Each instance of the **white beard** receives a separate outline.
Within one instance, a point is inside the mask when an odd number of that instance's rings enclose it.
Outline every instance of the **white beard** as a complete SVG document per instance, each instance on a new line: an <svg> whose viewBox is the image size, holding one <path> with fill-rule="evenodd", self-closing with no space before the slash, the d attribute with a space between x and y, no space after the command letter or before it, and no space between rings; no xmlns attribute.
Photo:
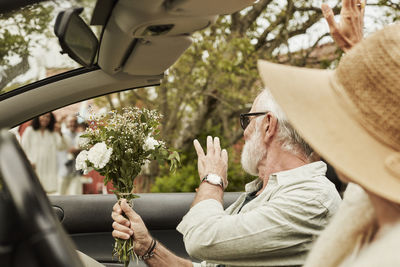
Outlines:
<svg viewBox="0 0 400 267"><path fill-rule="evenodd" d="M247 173L254 176L258 176L258 164L264 157L268 152L262 144L262 138L261 131L259 131L259 127L256 126L255 131L249 139L250 140L246 141L242 151L241 157L241 161L242 167Z"/></svg>

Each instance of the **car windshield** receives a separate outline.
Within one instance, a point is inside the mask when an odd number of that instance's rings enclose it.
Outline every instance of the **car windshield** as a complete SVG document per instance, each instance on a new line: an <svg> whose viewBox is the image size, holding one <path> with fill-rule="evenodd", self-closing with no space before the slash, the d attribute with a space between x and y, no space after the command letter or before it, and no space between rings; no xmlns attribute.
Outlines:
<svg viewBox="0 0 400 267"><path fill-rule="evenodd" d="M2 26L0 29L0 95L8 92L24 85L64 72L81 67L66 54L60 54L61 49L59 45L58 40L54 33L54 24L57 14L61 11L74 6L84 7L81 17L89 24L96 1L94 0L63 0L59 1L46 1L30 5L5 13L0 14L0 22ZM99 36L101 29L100 27L92 27L94 33Z"/></svg>

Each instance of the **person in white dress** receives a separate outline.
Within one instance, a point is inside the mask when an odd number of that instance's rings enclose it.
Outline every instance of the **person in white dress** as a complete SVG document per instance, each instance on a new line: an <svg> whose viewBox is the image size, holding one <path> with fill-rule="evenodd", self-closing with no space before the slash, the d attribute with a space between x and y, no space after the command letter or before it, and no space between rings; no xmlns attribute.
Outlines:
<svg viewBox="0 0 400 267"><path fill-rule="evenodd" d="M59 132L54 132L54 127L56 120L52 112L33 118L31 126L27 127L21 138L21 145L34 169L45 191L52 194L57 193L58 184L57 155L58 150L66 149L67 145L64 139Z"/></svg>

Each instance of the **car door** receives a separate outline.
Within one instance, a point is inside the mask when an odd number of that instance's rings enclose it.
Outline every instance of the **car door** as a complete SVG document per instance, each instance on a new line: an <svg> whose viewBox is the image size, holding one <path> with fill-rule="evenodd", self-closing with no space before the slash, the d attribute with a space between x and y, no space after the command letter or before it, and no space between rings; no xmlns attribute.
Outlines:
<svg viewBox="0 0 400 267"><path fill-rule="evenodd" d="M111 256L114 244L114 240L111 234L112 230L112 223L111 214L112 208L117 200L115 196L111 194L104 195L98 194L92 195L60 196L49 196L51 202L54 210L61 223L75 244L77 249L93 258L106 266L123 266L123 264L118 262L116 257ZM141 193L139 198L134 200L133 207L142 218L149 230L152 236L177 255L186 258L190 259L185 249L182 236L175 228L189 209L195 193ZM225 193L224 200L224 207L228 206L237 198L240 193L236 192ZM137 266L146 266L143 262L139 262ZM198 261L196 258L191 260Z"/></svg>

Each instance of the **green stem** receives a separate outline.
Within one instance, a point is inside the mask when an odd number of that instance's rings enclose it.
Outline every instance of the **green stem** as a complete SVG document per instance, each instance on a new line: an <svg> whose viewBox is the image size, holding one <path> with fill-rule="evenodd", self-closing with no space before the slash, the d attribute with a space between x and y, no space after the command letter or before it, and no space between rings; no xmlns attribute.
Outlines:
<svg viewBox="0 0 400 267"><path fill-rule="evenodd" d="M134 241L132 237L131 237L127 240L122 239L118 238L115 238L115 243L113 253L113 257L117 256L119 262L123 262L125 267L129 266L130 259L132 256L132 259L136 259L137 261L137 257L134 251ZM127 201L128 205L132 207L132 205L131 200L138 197L137 195L129 193L124 193L114 192L116 195L118 199L119 205L120 203L121 198L125 198ZM128 219L126 215L123 213L122 215L126 218Z"/></svg>

